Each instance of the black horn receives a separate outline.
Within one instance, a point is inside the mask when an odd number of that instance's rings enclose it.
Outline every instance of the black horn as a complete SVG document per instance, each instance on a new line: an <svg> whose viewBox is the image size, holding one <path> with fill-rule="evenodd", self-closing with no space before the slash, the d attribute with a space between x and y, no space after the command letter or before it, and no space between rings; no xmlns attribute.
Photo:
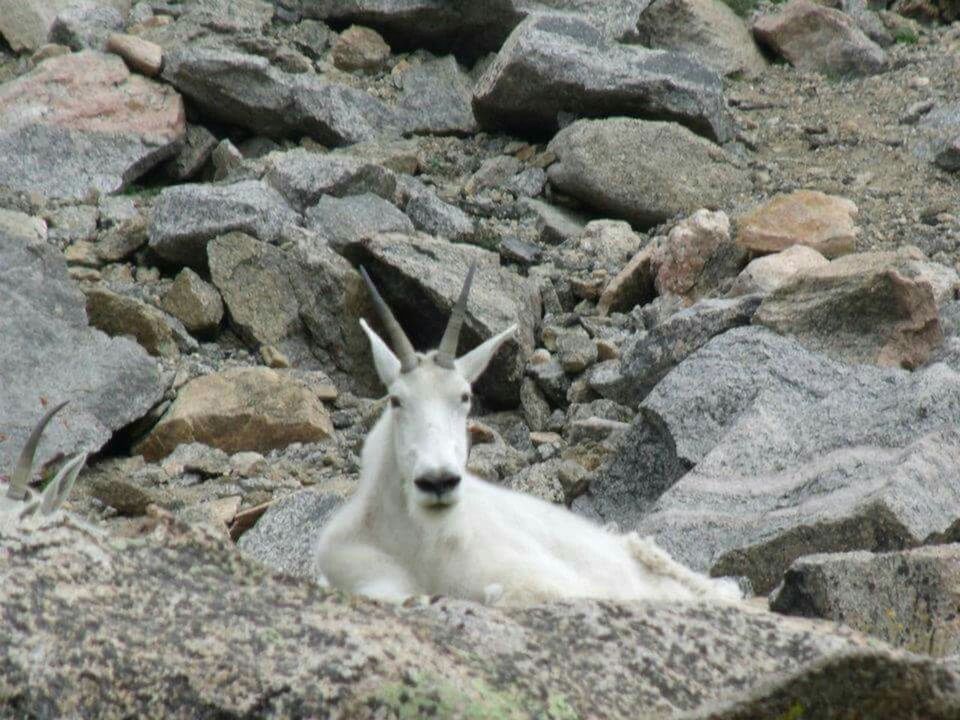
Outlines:
<svg viewBox="0 0 960 720"><path fill-rule="evenodd" d="M436 364L446 368L453 369L459 340L459 335L466 316L466 306L474 274L476 270L476 264L472 264L469 268L459 297L453 308L435 357Z"/></svg>

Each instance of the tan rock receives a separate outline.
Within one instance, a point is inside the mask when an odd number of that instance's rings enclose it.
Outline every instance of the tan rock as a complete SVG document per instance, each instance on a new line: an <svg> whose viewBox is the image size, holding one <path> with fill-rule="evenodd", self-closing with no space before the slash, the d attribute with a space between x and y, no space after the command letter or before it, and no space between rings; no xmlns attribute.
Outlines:
<svg viewBox="0 0 960 720"><path fill-rule="evenodd" d="M101 287L85 288L87 314L91 325L112 336L131 335L151 355L169 358L179 357L179 350L171 328L164 314L159 310L138 299L118 294Z"/></svg>
<svg viewBox="0 0 960 720"><path fill-rule="evenodd" d="M853 222L859 208L851 201L842 197L827 195L819 191L799 190L788 194L779 195L738 219L737 243L746 249L758 253L772 253L784 250L794 245L805 245L813 248L829 259L855 251L858 230Z"/></svg>
<svg viewBox="0 0 960 720"><path fill-rule="evenodd" d="M794 245L781 252L757 258L749 263L739 275L728 295L735 296L757 293L767 294L784 285L799 273L814 269L830 263L820 252L803 245Z"/></svg>
<svg viewBox="0 0 960 720"><path fill-rule="evenodd" d="M879 252L848 255L800 274L766 298L753 318L753 322L794 337L809 348L848 363L871 363L883 366L914 368L924 363L933 351L943 340L935 291L930 281L930 263L918 261L915 250L904 252Z"/></svg>
<svg viewBox="0 0 960 720"><path fill-rule="evenodd" d="M352 71L356 70L373 71L381 68L390 55L390 48L379 33L367 27L352 25L341 33L331 52L331 56L335 67L345 71Z"/></svg>
<svg viewBox="0 0 960 720"><path fill-rule="evenodd" d="M106 49L122 58L130 69L150 77L158 75L162 67L163 53L161 46L137 36L120 33L112 33L108 39Z"/></svg>
<svg viewBox="0 0 960 720"><path fill-rule="evenodd" d="M146 438L135 447L135 452L152 461L165 457L181 443L200 442L232 454L243 451L265 452L297 442L316 442L331 436L333 429L329 414L308 385L288 373L267 368L237 368L196 378L184 386L171 406Z"/></svg>
<svg viewBox="0 0 960 720"><path fill-rule="evenodd" d="M613 311L627 312L635 306L650 301L654 295L654 275L652 261L655 246L649 244L634 255L624 268L607 284L598 301L597 310L602 317Z"/></svg>
<svg viewBox="0 0 960 720"><path fill-rule="evenodd" d="M182 322L190 333L212 334L218 328L224 313L223 302L217 290L189 268L185 268L179 273L171 286L162 298L161 303L164 309Z"/></svg>

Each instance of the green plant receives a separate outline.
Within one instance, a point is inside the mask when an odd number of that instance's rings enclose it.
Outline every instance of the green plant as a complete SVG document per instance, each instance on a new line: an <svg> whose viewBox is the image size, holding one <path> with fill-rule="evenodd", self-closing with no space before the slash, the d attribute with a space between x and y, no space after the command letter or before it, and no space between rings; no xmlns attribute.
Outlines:
<svg viewBox="0 0 960 720"><path fill-rule="evenodd" d="M895 42L904 44L913 45L918 43L919 37L913 29L908 27L902 27L895 30L894 37Z"/></svg>

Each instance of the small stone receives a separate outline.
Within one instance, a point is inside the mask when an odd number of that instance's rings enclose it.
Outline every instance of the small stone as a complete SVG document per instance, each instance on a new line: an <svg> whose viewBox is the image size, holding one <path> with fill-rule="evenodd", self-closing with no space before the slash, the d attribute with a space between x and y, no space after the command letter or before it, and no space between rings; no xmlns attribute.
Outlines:
<svg viewBox="0 0 960 720"><path fill-rule="evenodd" d="M556 245L580 235L588 221L588 217L564 208L555 206L540 200L529 198L522 200L522 206L537 217L536 224L539 242L550 245Z"/></svg>
<svg viewBox="0 0 960 720"><path fill-rule="evenodd" d="M569 373L580 373L597 361L597 348L595 342L585 333L563 333L557 337L557 352L562 368Z"/></svg>
<svg viewBox="0 0 960 720"><path fill-rule="evenodd" d="M473 195L484 189L500 187L521 170L521 164L514 156L501 155L485 159L478 170L470 177L464 186L464 192L468 195Z"/></svg>
<svg viewBox="0 0 960 720"><path fill-rule="evenodd" d="M508 262L514 262L524 265L529 265L538 262L542 254L541 248L533 243L526 242L514 236L508 236L501 241L498 247L499 253L502 259Z"/></svg>
<svg viewBox="0 0 960 720"><path fill-rule="evenodd" d="M522 380L520 397L521 406L527 426L534 431L541 431L545 429L551 414L551 409L549 404L533 379L526 377Z"/></svg>
<svg viewBox="0 0 960 720"><path fill-rule="evenodd" d="M114 337L128 335L133 336L151 355L169 358L179 357L179 349L172 328L161 311L139 299L118 294L104 288L94 287L85 290L87 314L91 325Z"/></svg>
<svg viewBox="0 0 960 720"><path fill-rule="evenodd" d="M534 378L538 387L555 408L567 405L567 392L570 386L570 381L561 364L555 359L551 358L548 362L539 364L528 363L526 370L529 375Z"/></svg>
<svg viewBox="0 0 960 720"><path fill-rule="evenodd" d="M189 332L202 335L212 334L218 329L224 313L223 301L218 291L189 268L185 268L177 276L170 288L164 295L161 301L163 309L181 321Z"/></svg>
<svg viewBox="0 0 960 720"><path fill-rule="evenodd" d="M173 477L187 473L196 473L203 477L214 477L226 475L229 470L229 456L221 450L201 443L186 443L178 446L175 451L163 460L160 465L169 476Z"/></svg>
<svg viewBox="0 0 960 720"><path fill-rule="evenodd" d="M69 265L95 268L103 264L96 252L96 246L92 243L85 241L78 241L64 249L64 257Z"/></svg>
<svg viewBox="0 0 960 720"><path fill-rule="evenodd" d="M251 451L243 451L231 455L229 461L231 473L242 477L249 478L263 473L266 468L266 462L264 456L259 453Z"/></svg>
<svg viewBox="0 0 960 720"><path fill-rule="evenodd" d="M108 38L106 48L108 52L112 52L122 57L130 69L138 72L149 77L153 77L159 74L162 66L163 50L159 45L136 36L120 33L112 33Z"/></svg>
<svg viewBox="0 0 960 720"><path fill-rule="evenodd" d="M292 366L289 358L285 354L275 347L271 345L263 345L260 349L261 358L268 367L277 369L288 368Z"/></svg>
<svg viewBox="0 0 960 720"><path fill-rule="evenodd" d="M530 440L535 446L544 445L556 445L562 443L563 441L562 437L558 434L553 432L531 432L529 436Z"/></svg>
<svg viewBox="0 0 960 720"><path fill-rule="evenodd" d="M618 359L620 356L619 348L611 342L607 340L598 338L595 341L597 349L598 361L601 362Z"/></svg>
<svg viewBox="0 0 960 720"><path fill-rule="evenodd" d="M340 34L332 49L331 54L335 67L348 72L357 70L370 71L375 71L381 68L389 57L391 50L380 34L367 27L352 25Z"/></svg>
<svg viewBox="0 0 960 720"><path fill-rule="evenodd" d="M749 251L760 253L778 252L797 244L810 246L829 259L855 251L858 231L853 221L859 211L852 201L841 197L828 195L818 191L799 190L785 195L779 195L738 219L737 243Z"/></svg>
<svg viewBox="0 0 960 720"><path fill-rule="evenodd" d="M477 420L471 420L468 424L468 434L472 445L495 443L498 438L497 433L489 426Z"/></svg>
<svg viewBox="0 0 960 720"><path fill-rule="evenodd" d="M637 305L642 305L653 299L655 276L652 260L654 255L655 245L649 244L633 256L626 266L607 284L599 298L597 309L598 315L605 316L612 311L627 312Z"/></svg>
<svg viewBox="0 0 960 720"><path fill-rule="evenodd" d="M794 245L780 252L757 258L749 263L736 279L729 293L730 297L755 293L768 294L787 283L798 274L827 265L829 261L817 251L805 245Z"/></svg>
<svg viewBox="0 0 960 720"><path fill-rule="evenodd" d="M184 140L176 156L164 164L162 168L167 177L174 181L181 182L189 179L198 173L205 165L218 145L217 139L209 130L199 125L188 125Z"/></svg>
<svg viewBox="0 0 960 720"><path fill-rule="evenodd" d="M650 262L656 274L654 282L659 294L672 294L694 301L720 286L722 282L735 276L745 261L745 252L731 240L729 219L724 212L701 209L675 226L670 232L666 240L659 243L653 248Z"/></svg>

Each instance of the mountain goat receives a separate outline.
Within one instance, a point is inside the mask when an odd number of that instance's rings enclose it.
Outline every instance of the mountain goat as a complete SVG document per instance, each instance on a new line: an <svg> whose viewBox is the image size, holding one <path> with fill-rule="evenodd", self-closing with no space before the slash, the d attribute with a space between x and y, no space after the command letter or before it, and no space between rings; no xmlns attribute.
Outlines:
<svg viewBox="0 0 960 720"><path fill-rule="evenodd" d="M418 354L364 270L360 269L396 353L362 320L361 325L369 339L377 373L389 392L389 404L368 435L362 450L360 480L355 494L326 524L316 544L317 571L334 587L379 599L398 600L421 594L438 594L488 603L515 605L578 597L623 600L739 599L741 595L734 581L712 579L680 565L650 539L606 531L562 507L494 485L470 474L466 468L468 454L467 419L471 404L471 387L516 328L512 326L457 359L455 355L474 269L470 269L437 351Z"/></svg>

